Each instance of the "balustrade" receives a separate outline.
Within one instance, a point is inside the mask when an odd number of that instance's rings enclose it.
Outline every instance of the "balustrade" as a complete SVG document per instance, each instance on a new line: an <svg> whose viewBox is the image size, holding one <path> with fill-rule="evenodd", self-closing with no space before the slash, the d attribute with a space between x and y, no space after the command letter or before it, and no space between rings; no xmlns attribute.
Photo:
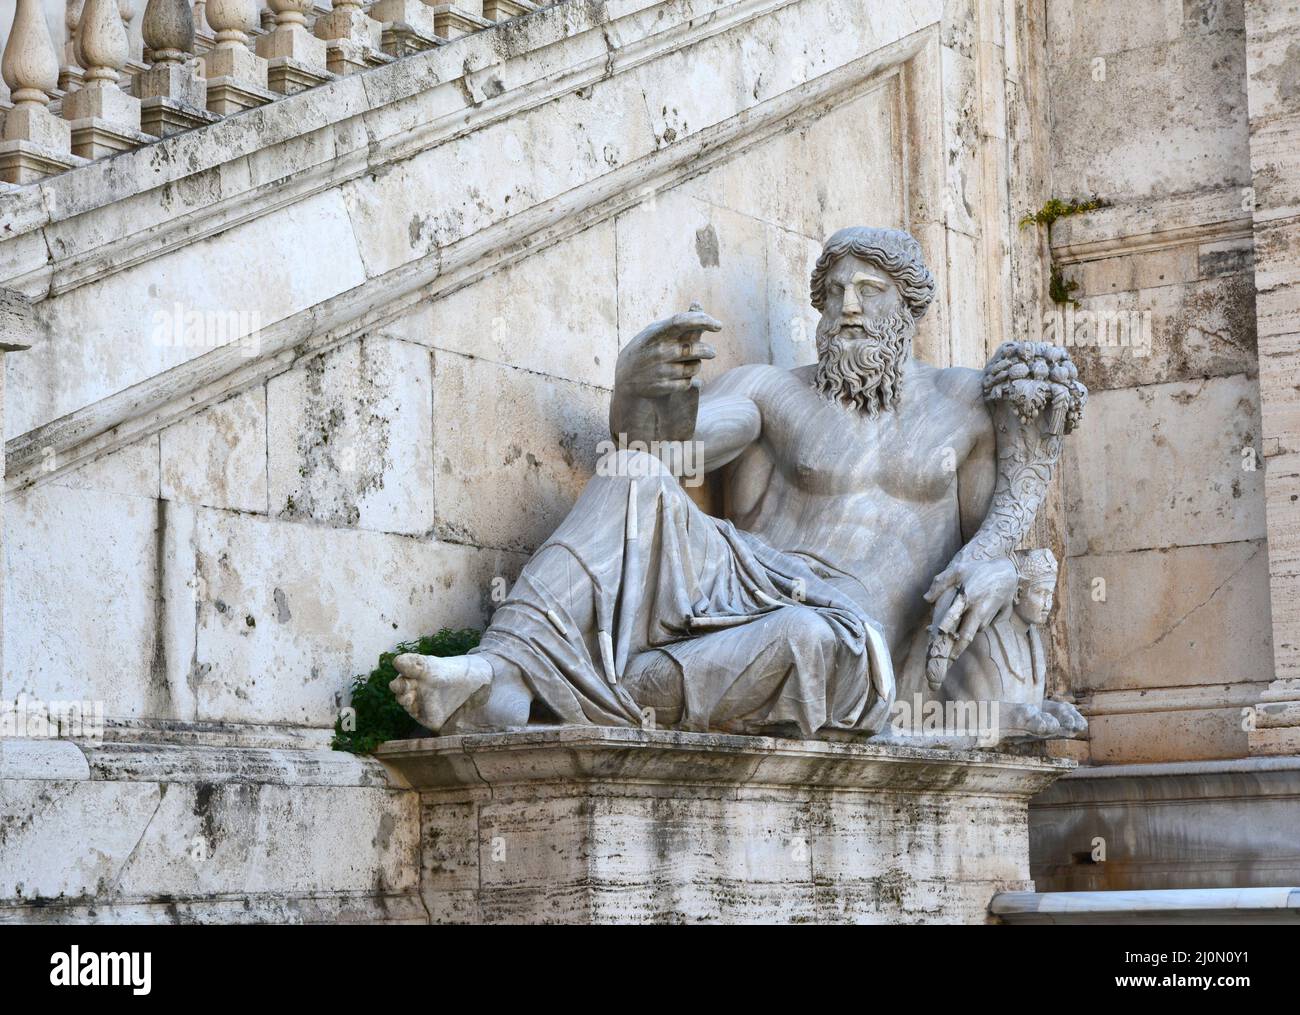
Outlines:
<svg viewBox="0 0 1300 1015"><path fill-rule="evenodd" d="M0 25L3 78L9 97L0 96L0 182L21 186L94 159L125 151L178 131L191 129L320 83L419 52L547 5L526 0L463 0L459 4L406 0L303 0L66 0L62 38L52 37L45 15L46 0L17 0L11 25Z"/></svg>

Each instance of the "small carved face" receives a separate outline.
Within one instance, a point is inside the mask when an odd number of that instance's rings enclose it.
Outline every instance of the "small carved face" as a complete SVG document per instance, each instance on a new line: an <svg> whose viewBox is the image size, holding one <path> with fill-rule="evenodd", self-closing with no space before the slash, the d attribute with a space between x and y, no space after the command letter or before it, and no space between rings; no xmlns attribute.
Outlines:
<svg viewBox="0 0 1300 1015"><path fill-rule="evenodd" d="M838 260L827 275L824 307L820 326L827 331L861 329L864 324L875 324L883 321L905 309L905 303L897 285L888 274L875 264L851 254L847 254ZM861 337L859 334L844 337Z"/></svg>
<svg viewBox="0 0 1300 1015"><path fill-rule="evenodd" d="M1054 583L1042 582L1031 582L1020 589L1016 599L1015 612L1026 624L1046 624L1054 602Z"/></svg>

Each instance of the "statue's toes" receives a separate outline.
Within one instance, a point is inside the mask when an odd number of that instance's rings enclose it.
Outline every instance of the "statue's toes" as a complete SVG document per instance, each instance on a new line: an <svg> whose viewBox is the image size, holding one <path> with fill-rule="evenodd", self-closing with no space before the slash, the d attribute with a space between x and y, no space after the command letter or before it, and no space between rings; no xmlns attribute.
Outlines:
<svg viewBox="0 0 1300 1015"><path fill-rule="evenodd" d="M389 687L398 702L408 713L415 714L416 700L416 683L402 675L389 682Z"/></svg>
<svg viewBox="0 0 1300 1015"><path fill-rule="evenodd" d="M1034 716L1030 717L1026 725L1029 733L1034 736L1047 737L1058 735L1062 732L1062 725L1054 716L1040 711Z"/></svg>
<svg viewBox="0 0 1300 1015"><path fill-rule="evenodd" d="M403 653L394 658L393 665L401 675L413 683L428 676L426 662L426 657L415 653Z"/></svg>

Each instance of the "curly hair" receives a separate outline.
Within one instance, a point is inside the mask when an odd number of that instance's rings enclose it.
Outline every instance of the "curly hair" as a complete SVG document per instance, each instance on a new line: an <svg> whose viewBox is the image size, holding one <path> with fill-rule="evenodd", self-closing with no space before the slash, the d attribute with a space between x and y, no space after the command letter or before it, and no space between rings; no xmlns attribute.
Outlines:
<svg viewBox="0 0 1300 1015"><path fill-rule="evenodd" d="M831 268L845 255L852 254L875 264L888 274L898 286L914 322L921 318L934 298L935 284L933 276L925 264L920 246L910 234L902 230L870 227L849 227L837 231L827 240L812 272L810 289L812 306L820 313L825 307L826 277Z"/></svg>

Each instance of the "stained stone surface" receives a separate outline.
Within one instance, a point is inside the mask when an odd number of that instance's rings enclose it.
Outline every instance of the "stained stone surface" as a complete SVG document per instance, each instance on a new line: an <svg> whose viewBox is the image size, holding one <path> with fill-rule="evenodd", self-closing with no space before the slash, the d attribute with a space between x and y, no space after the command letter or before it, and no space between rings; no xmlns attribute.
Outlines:
<svg viewBox="0 0 1300 1015"><path fill-rule="evenodd" d="M1038 891L1075 892L1300 886L1300 842L1295 833L1300 824L1300 762L1294 756L1119 765L1077 769L1033 799L1030 806L1030 842L1032 871ZM1104 840L1104 853L1099 860L1092 860L1097 838Z"/></svg>
<svg viewBox="0 0 1300 1015"><path fill-rule="evenodd" d="M1002 755L705 734L567 727L542 731L389 742L377 757L421 792L421 896L434 923L706 923L710 922L983 923L994 892L1028 890L1026 801L1070 767L1069 762Z"/></svg>

